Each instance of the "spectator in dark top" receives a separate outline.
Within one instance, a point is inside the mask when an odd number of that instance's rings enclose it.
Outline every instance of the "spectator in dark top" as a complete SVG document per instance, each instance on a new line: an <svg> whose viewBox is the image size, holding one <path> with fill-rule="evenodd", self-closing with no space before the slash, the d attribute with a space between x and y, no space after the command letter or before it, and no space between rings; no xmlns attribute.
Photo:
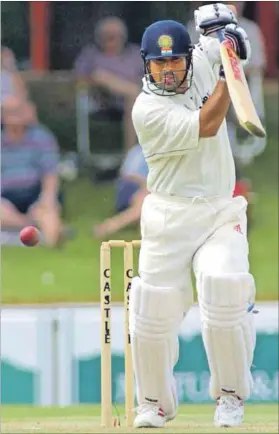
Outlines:
<svg viewBox="0 0 279 434"><path fill-rule="evenodd" d="M147 186L148 167L142 152L141 146L137 144L130 149L122 165L120 172L120 176L117 182L116 189L116 202L115 206L117 214L94 227L93 231L96 238L101 238L116 232L132 224L139 223L140 219L142 204L144 199L148 193Z"/></svg>
<svg viewBox="0 0 279 434"><path fill-rule="evenodd" d="M128 43L128 38L127 29L123 21L116 17L110 17L102 20L97 24L95 31L95 45L91 45L84 48L75 61L75 71L79 80L86 80L98 89L97 95L94 100L94 111L116 110L123 114L125 145L126 152L130 149L136 141L136 136L131 119L131 111L135 98L139 94L141 86L141 80L143 72L143 66L140 54L140 48L133 44Z"/></svg>
<svg viewBox="0 0 279 434"><path fill-rule="evenodd" d="M57 171L59 159L59 154L56 140L52 133L43 126L37 123L35 107L29 102L10 95L5 100L2 109L2 123L3 121L1 160L1 220L2 228L20 228L32 223L38 225L44 236L45 243L49 246L55 246L59 240L62 229L60 218L60 207L58 199L59 193L59 180Z"/></svg>

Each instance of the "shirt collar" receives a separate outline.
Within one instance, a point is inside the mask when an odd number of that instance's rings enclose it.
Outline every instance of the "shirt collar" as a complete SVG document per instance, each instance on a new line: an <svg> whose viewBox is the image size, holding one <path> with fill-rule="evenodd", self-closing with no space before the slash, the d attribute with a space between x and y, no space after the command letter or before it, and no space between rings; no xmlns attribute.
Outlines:
<svg viewBox="0 0 279 434"><path fill-rule="evenodd" d="M6 128L4 127L2 131L2 135L1 146L8 146L13 145L11 146L22 145L29 137L29 135L32 129L31 127L27 127L21 139L22 140L16 141L18 142L11 141L7 134Z"/></svg>

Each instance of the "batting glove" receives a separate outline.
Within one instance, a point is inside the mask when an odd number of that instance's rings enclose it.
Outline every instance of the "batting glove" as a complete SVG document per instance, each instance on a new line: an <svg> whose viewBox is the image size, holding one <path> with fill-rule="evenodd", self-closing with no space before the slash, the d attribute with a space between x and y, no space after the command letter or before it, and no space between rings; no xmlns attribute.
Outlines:
<svg viewBox="0 0 279 434"><path fill-rule="evenodd" d="M235 15L225 4L219 3L207 5L201 7L194 11L194 15L196 28L197 31L205 36L213 33L219 30L224 29L226 25L233 23L233 24L237 24L237 19Z"/></svg>
<svg viewBox="0 0 279 434"><path fill-rule="evenodd" d="M247 34L244 29L239 26L235 24L229 24L225 26L224 33L224 39L229 41L233 49L242 61L243 60L249 61L251 57L251 47Z"/></svg>

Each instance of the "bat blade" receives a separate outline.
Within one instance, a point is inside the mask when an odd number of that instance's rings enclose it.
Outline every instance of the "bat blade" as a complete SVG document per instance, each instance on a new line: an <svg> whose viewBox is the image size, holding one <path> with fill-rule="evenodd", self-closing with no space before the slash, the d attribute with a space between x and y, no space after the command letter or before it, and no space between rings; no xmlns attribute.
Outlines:
<svg viewBox="0 0 279 434"><path fill-rule="evenodd" d="M234 107L240 125L252 135L259 137L266 137L266 132L259 118L254 105L247 82L244 71L239 58L232 48L229 42L225 41L220 43L220 50L222 62L226 78L228 88L232 103Z"/></svg>

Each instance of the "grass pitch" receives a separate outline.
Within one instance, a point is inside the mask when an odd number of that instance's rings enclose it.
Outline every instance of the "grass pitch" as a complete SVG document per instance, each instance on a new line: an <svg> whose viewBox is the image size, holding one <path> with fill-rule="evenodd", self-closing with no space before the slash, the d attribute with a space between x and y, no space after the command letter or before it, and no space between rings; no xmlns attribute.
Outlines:
<svg viewBox="0 0 279 434"><path fill-rule="evenodd" d="M245 414L245 422L241 427L228 429L214 428L213 421L214 405L191 405L180 406L179 413L175 421L169 423L164 429L147 429L136 430L125 427L125 421L123 415L123 408L118 409L120 413L121 426L116 428L110 429L100 428L100 406L86 406L82 405L75 407L56 408L27 407L5 406L2 407L1 427L1 433L36 433L40 434L55 433L116 433L130 433L134 432L143 433L148 433L152 432L161 433L224 433L226 432L231 433L235 432L244 433L278 433L278 406L275 404L247 404Z"/></svg>

